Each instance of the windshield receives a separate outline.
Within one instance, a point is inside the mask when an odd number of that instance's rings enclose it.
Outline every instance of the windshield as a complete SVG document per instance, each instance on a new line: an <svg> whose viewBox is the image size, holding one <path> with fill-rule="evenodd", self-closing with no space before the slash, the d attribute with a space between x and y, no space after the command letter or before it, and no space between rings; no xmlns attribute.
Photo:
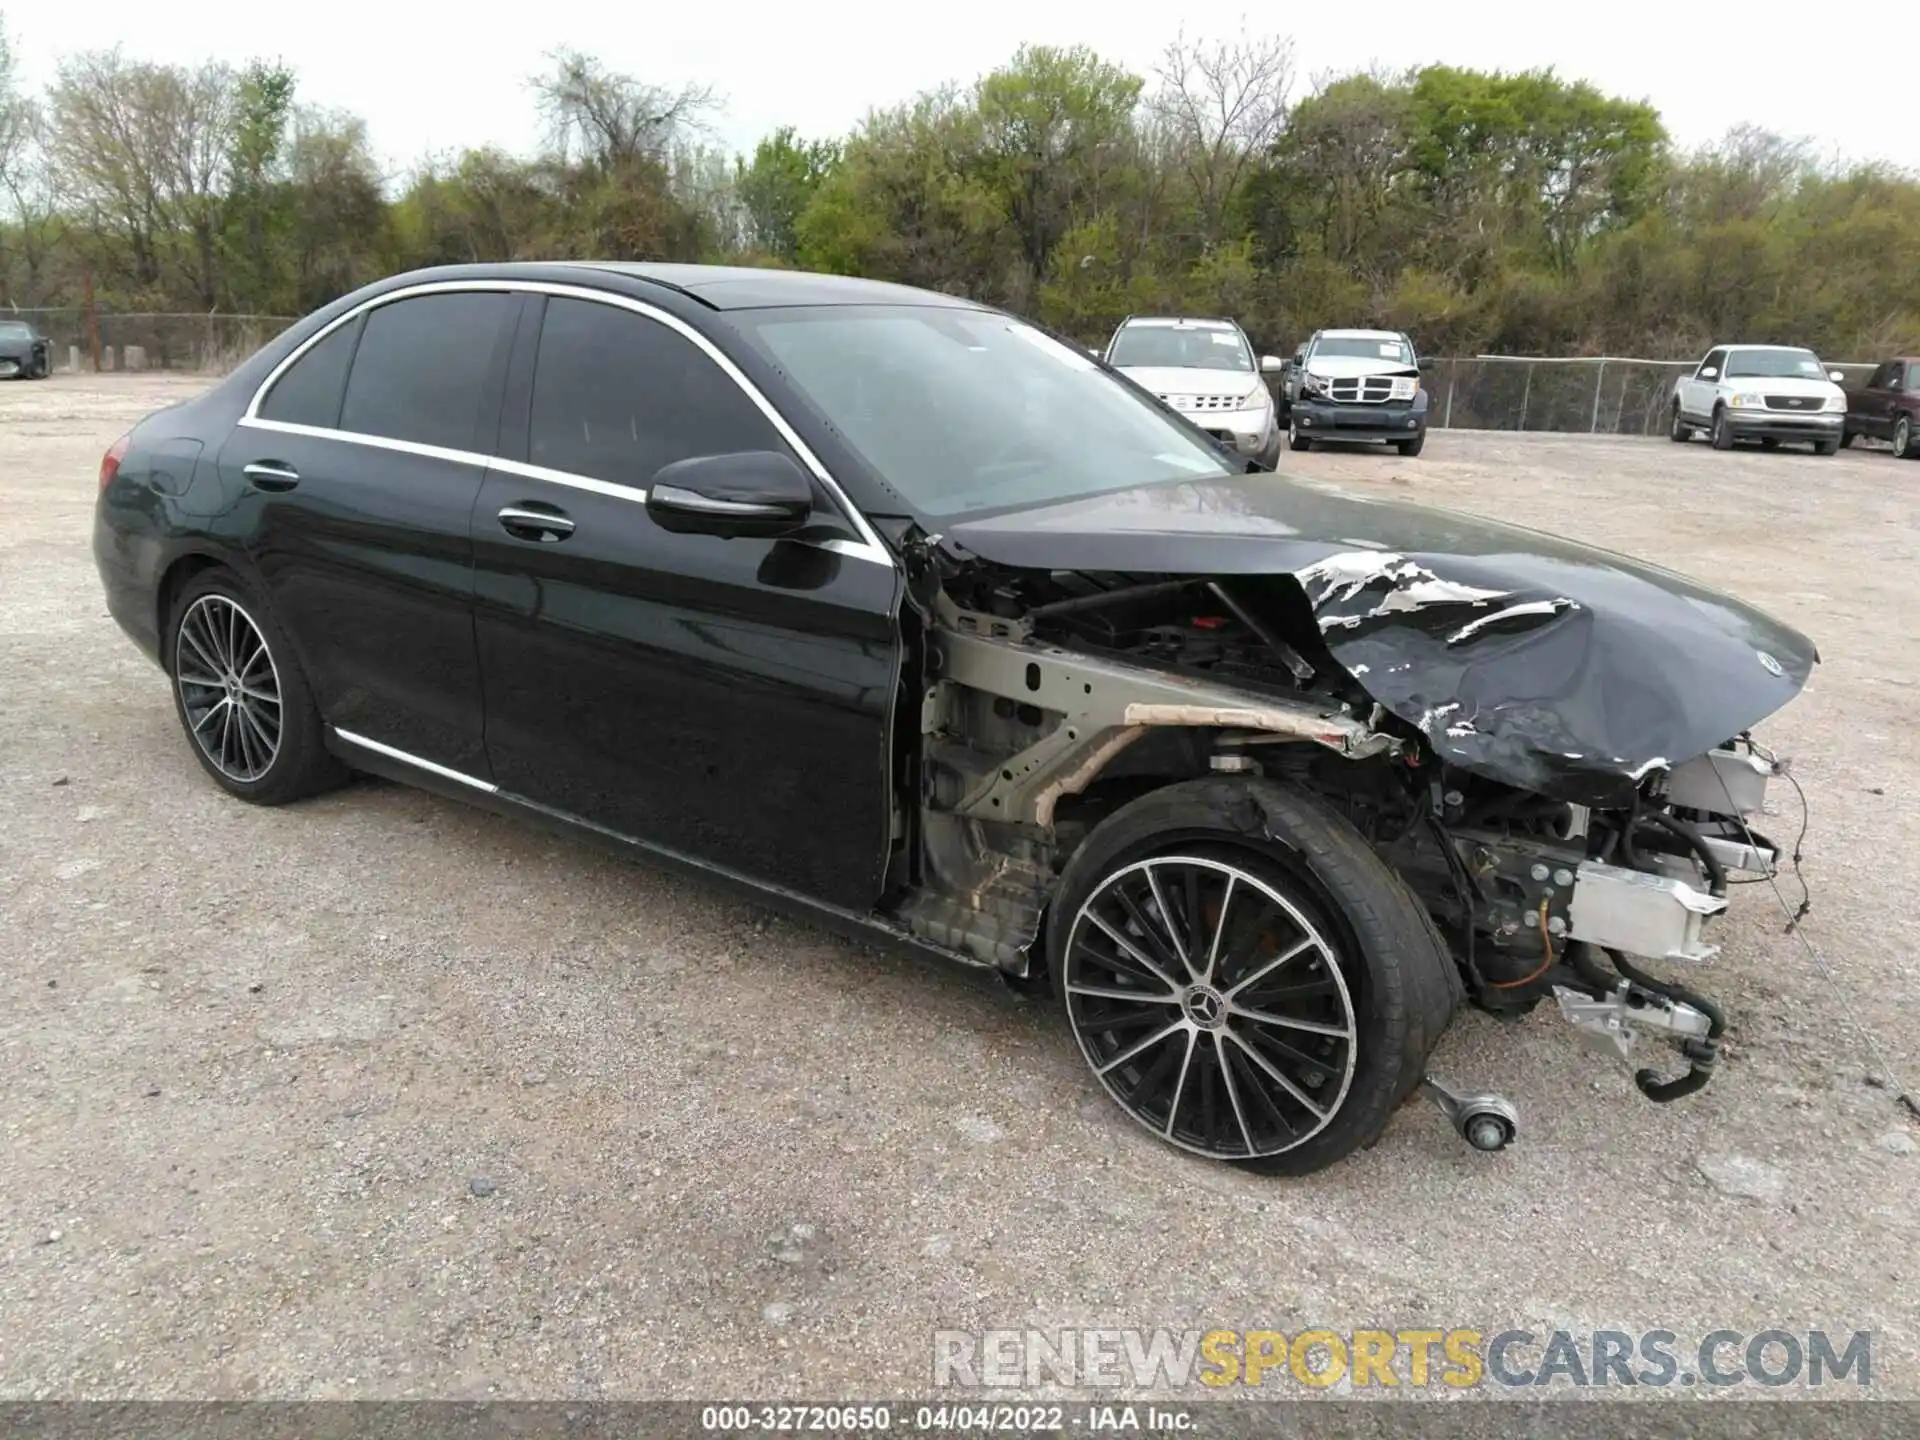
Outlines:
<svg viewBox="0 0 1920 1440"><path fill-rule="evenodd" d="M1734 350L1729 357L1726 370L1727 377L1826 379L1826 371L1816 356L1809 350Z"/></svg>
<svg viewBox="0 0 1920 1440"><path fill-rule="evenodd" d="M0 321L0 339L11 340L29 340L33 338L33 333L30 327L23 322L7 321Z"/></svg>
<svg viewBox="0 0 1920 1440"><path fill-rule="evenodd" d="M1116 367L1193 368L1251 374L1254 368L1250 353L1238 333L1230 329L1156 324L1131 324L1122 327L1112 347L1109 363Z"/></svg>
<svg viewBox="0 0 1920 1440"><path fill-rule="evenodd" d="M886 483L919 511L932 517L1016 507L1165 481L1236 473L1219 451L1096 365L1089 356L1007 316L954 308L861 306L736 312L738 325L786 374Z"/></svg>
<svg viewBox="0 0 1920 1440"><path fill-rule="evenodd" d="M1364 337L1323 337L1312 347L1313 358L1337 357L1391 360L1409 365L1413 363L1410 349L1406 343L1396 338Z"/></svg>

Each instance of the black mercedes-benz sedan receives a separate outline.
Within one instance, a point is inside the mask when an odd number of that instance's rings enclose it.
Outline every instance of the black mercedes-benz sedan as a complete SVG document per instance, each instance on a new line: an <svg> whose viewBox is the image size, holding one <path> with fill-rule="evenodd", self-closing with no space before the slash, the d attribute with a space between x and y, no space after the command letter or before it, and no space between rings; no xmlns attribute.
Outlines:
<svg viewBox="0 0 1920 1440"><path fill-rule="evenodd" d="M1515 1012L1551 997L1579 1037L1622 1060L1670 1046L1685 1068L1635 1073L1650 1099L1677 1099L1712 1075L1725 1017L1692 983L1734 874L1770 875L1777 849L1749 826L1777 765L1749 729L1800 691L1818 657L1808 639L1737 601L1671 573L1531 531L1280 477L1225 452L1193 424L1073 343L966 299L834 276L689 266L560 263L444 268L386 279L308 316L199 398L148 417L103 457L94 546L112 615L164 669L189 749L214 782L242 801L284 804L365 770L590 835L854 931L1049 986L1098 1083L1133 1120L1188 1152L1290 1174L1315 1170L1378 1138L1394 1108L1423 1087L1475 1147L1501 1149L1518 1122L1500 1095L1458 1095L1425 1073L1428 1056L1460 1002Z"/></svg>
<svg viewBox="0 0 1920 1440"><path fill-rule="evenodd" d="M0 316L0 378L40 379L52 374L50 343L30 323L13 316Z"/></svg>

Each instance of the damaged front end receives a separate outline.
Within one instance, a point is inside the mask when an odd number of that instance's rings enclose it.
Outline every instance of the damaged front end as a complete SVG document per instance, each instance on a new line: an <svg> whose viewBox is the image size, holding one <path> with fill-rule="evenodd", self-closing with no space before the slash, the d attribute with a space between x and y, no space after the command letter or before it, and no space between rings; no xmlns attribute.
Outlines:
<svg viewBox="0 0 1920 1440"><path fill-rule="evenodd" d="M913 597L923 630L911 773L918 788L917 839L892 906L896 920L924 940L1019 976L1033 968L1055 886L1073 851L1109 814L1158 788L1200 776L1264 778L1312 793L1352 826L1422 903L1453 954L1461 992L1489 1011L1526 1011L1550 995L1587 1044L1632 1066L1644 1041L1671 1044L1687 1067L1676 1080L1641 1066L1638 1087L1656 1101L1692 1092L1712 1074L1725 1017L1707 998L1644 967L1706 961L1731 878L1772 875L1778 848L1748 827L1779 767L1745 732L1802 687L1818 655L1805 638L1732 600L1662 571L1521 530L1445 516L1446 551L1410 546L1409 510L1335 496L1326 536L1259 515L1230 538L1218 532L1219 507L1186 505L1183 535L1113 517L1094 524L1068 507L965 525L920 547Z"/></svg>

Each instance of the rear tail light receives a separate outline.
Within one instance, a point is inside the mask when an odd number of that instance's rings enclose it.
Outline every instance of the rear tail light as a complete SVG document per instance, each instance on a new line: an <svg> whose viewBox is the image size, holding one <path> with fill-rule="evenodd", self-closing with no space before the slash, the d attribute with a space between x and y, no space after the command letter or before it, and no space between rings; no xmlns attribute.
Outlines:
<svg viewBox="0 0 1920 1440"><path fill-rule="evenodd" d="M115 441L105 453L100 464L99 477L99 488L103 493L114 478L129 447L131 431Z"/></svg>

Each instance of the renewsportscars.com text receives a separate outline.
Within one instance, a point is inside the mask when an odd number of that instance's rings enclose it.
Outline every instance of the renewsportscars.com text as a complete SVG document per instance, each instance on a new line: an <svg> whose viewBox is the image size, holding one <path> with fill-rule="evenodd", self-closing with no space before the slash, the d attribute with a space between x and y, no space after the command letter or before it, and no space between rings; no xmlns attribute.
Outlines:
<svg viewBox="0 0 1920 1440"><path fill-rule="evenodd" d="M1603 1387L1870 1386L1872 1334L1866 1331L1713 1330L1692 1340L1664 1328L1638 1332L1599 1330L1583 1336L1564 1330L1399 1329L1207 1330L1133 1329L938 1331L934 1334L933 1384L942 1388L1035 1388L1039 1387L1234 1390L1289 1387L1366 1389Z"/></svg>

